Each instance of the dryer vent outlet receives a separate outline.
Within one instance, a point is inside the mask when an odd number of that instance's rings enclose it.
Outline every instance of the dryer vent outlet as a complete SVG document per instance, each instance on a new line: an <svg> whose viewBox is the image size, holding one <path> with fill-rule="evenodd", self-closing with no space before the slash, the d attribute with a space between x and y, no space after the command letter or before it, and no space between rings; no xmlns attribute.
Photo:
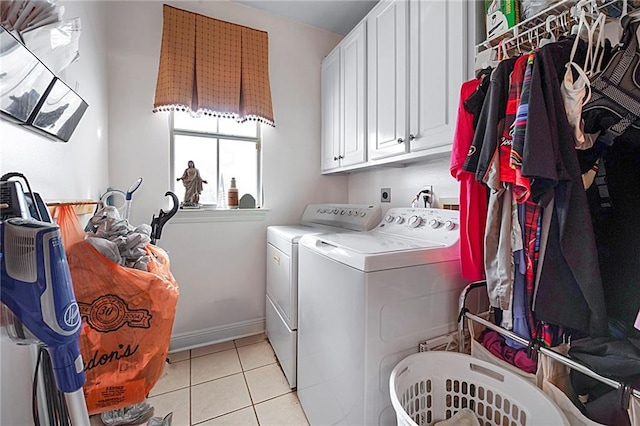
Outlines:
<svg viewBox="0 0 640 426"><path fill-rule="evenodd" d="M390 203L391 201L391 188L381 188L381 193L380 202L383 203Z"/></svg>

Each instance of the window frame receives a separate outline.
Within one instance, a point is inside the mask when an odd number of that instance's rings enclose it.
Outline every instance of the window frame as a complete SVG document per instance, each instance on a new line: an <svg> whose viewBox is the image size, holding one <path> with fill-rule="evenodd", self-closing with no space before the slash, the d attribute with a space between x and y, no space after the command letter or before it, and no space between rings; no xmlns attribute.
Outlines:
<svg viewBox="0 0 640 426"><path fill-rule="evenodd" d="M218 132L219 128L219 123L215 132L204 132L191 130L175 129L175 111L171 111L169 115L170 145L170 172L171 190L176 192L175 169L174 161L175 155L175 135L182 136L202 137L216 140L216 169L218 172L215 181L216 194L219 188L220 170L220 140L235 140L239 142L254 143L257 151L256 156L256 172L257 176L256 199L256 208L260 208L262 204L262 127L258 121L255 122L256 128L256 137L240 136L230 135ZM218 209L217 203L201 203L202 209ZM218 121L226 118L215 117Z"/></svg>

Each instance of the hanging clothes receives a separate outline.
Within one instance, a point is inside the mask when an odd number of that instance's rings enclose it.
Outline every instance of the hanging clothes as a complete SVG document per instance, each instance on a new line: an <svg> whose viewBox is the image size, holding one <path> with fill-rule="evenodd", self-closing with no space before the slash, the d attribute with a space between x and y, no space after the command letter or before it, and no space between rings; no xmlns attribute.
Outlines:
<svg viewBox="0 0 640 426"><path fill-rule="evenodd" d="M602 52L604 40L604 26L606 16L601 13L591 25L586 18L586 12L582 10L578 26L577 34L580 34L581 29L585 27L587 34L587 49L582 67L576 61L577 48L582 41L580 37L575 37L571 53L561 85L561 90L568 121L574 132L577 149L583 150L592 147L599 134L585 134L583 130L584 124L582 117L582 108L591 98L590 77L599 72L602 58Z"/></svg>
<svg viewBox="0 0 640 426"><path fill-rule="evenodd" d="M531 194L531 190L530 179L522 175L522 162L524 141L524 137L526 129L530 91L531 76L535 54L533 53L527 56L526 66L521 89L519 102L514 123L513 138L510 155L510 166L514 169L515 177L515 181L513 189L515 198L518 203L522 203L528 200Z"/></svg>
<svg viewBox="0 0 640 426"><path fill-rule="evenodd" d="M480 112L479 108L475 112L467 108L466 103L473 95L476 100L470 107L472 109L474 104L481 107L484 99L483 89L479 88L484 79L473 79L463 84L460 93L460 99L452 148L450 167L451 175L459 181L460 195L460 257L462 278L475 281L484 279L484 237L487 208L487 188L475 180L475 175L462 168L474 135L474 119ZM478 100L479 95L482 99Z"/></svg>
<svg viewBox="0 0 640 426"><path fill-rule="evenodd" d="M595 233L607 312L609 317L623 321L628 324L633 324L640 308L640 285L637 280L640 275L640 193L640 139L633 140L624 135L617 139L612 146L608 146L602 155L600 167L606 169L606 178L597 178L591 188L587 191Z"/></svg>
<svg viewBox="0 0 640 426"><path fill-rule="evenodd" d="M501 61L491 74L489 88L482 107L472 144L469 149L463 169L476 174L476 179L480 182L486 182L486 177L491 161L495 154L502 128L498 129L498 125L505 116L510 74L517 58L512 58Z"/></svg>
<svg viewBox="0 0 640 426"><path fill-rule="evenodd" d="M513 313L514 317L514 324L513 331L518 335L543 342L548 346L554 346L560 342L563 332L561 327L548 324L536 319L532 311L538 279L538 271L541 265L539 261L540 253L544 253L550 220L543 221L543 212L546 206L548 217L553 208L550 199L550 194L537 202L531 201L531 180L527 177L522 175L522 153L524 148L530 93L531 77L535 53L526 56L526 68L522 84L516 118L513 127L513 140L510 158L510 163L515 172L514 197L519 204L518 209L522 227L523 243L523 255L526 268L523 277L519 279L517 270L514 293L514 303L518 304Z"/></svg>
<svg viewBox="0 0 640 426"><path fill-rule="evenodd" d="M516 276L514 287L513 332L528 339L535 339L536 322L532 312L533 290L531 279L537 265L537 257L539 246L539 236L537 232L541 218L539 206L529 200L530 192L530 180L522 175L522 148L526 131L531 76L534 53L524 57L525 63L525 70L523 75L521 88L517 94L519 98L517 106L516 115L513 125L511 150L509 154L509 165L513 169L514 177L513 194L517 203L523 239L523 249L520 256L516 258L517 263ZM516 70L524 65L516 63ZM510 346L518 347L517 343Z"/></svg>
<svg viewBox="0 0 640 426"><path fill-rule="evenodd" d="M524 55L516 59L514 66L509 79L509 87L505 109L505 115L502 135L499 146L498 157L500 172L500 181L515 184L517 180L516 169L511 162L513 147L513 143L517 114L520 103L526 69L528 60L528 56Z"/></svg>
<svg viewBox="0 0 640 426"><path fill-rule="evenodd" d="M474 137L464 165L464 169L475 173L476 179L486 185L490 190L484 243L485 259L485 271L489 300L492 306L505 310L511 310L512 293L514 273L513 251L521 249L522 244L515 205L512 201L511 190L500 181L499 148L504 129L510 77L517 58L512 58L501 62L491 74L488 92L483 105Z"/></svg>
<svg viewBox="0 0 640 426"><path fill-rule="evenodd" d="M607 328L606 311L594 236L576 152L574 135L565 113L560 87L572 46L572 40L568 39L546 45L538 51L533 64L526 133L523 153L522 174L532 179L532 196L534 201L539 200L547 193L552 191L554 202L544 259L534 303L534 311L538 319L589 333L593 336L605 335Z"/></svg>

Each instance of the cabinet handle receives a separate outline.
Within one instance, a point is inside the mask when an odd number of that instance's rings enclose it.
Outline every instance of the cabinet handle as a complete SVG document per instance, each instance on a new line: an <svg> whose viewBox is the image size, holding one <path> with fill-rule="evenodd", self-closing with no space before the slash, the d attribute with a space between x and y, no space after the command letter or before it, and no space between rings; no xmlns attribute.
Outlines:
<svg viewBox="0 0 640 426"><path fill-rule="evenodd" d="M412 141L416 138L416 136L412 134L409 135L409 140Z"/></svg>
<svg viewBox="0 0 640 426"><path fill-rule="evenodd" d="M398 138L397 141L398 144L400 144L404 143L404 139L402 138Z"/></svg>
<svg viewBox="0 0 640 426"><path fill-rule="evenodd" d="M338 161L338 157L334 156L333 159L334 161Z"/></svg>
<svg viewBox="0 0 640 426"><path fill-rule="evenodd" d="M338 159L344 159L344 156L340 155L339 157L338 155Z"/></svg>
<svg viewBox="0 0 640 426"><path fill-rule="evenodd" d="M273 261L277 264L279 265L280 263L280 257L276 255L273 255Z"/></svg>

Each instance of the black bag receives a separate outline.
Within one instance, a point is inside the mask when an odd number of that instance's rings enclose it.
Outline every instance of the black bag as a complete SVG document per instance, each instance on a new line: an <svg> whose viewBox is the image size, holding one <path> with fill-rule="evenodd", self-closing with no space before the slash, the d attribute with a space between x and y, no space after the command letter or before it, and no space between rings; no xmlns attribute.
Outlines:
<svg viewBox="0 0 640 426"><path fill-rule="evenodd" d="M569 352L570 357L588 367L593 371L638 389L640 385L640 338L632 337L623 338L604 337L600 338L585 338L572 343ZM611 387L572 369L570 374L573 389L579 395L588 395L588 401L581 409L588 418L599 423L626 426L631 425L627 412L631 388L622 387L616 391Z"/></svg>
<svg viewBox="0 0 640 426"><path fill-rule="evenodd" d="M640 53L637 33L640 22L627 23L622 39L622 46L616 51L604 70L593 77L590 82L592 94L590 101L583 108L583 117L585 124L585 133L592 133L603 131L599 139L609 145L618 137L631 128L640 133Z"/></svg>

